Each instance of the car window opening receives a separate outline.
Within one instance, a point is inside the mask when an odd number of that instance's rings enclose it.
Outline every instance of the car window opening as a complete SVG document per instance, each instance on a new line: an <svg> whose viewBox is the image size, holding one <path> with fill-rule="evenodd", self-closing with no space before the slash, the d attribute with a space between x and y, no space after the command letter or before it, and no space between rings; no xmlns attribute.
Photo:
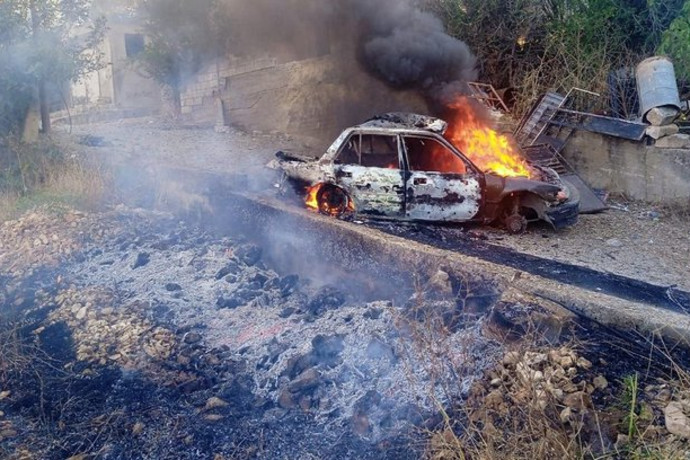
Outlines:
<svg viewBox="0 0 690 460"><path fill-rule="evenodd" d="M395 136L381 135L355 134L349 138L338 157L337 163L342 164L351 164L360 165L364 167L370 167L392 169L399 169L399 162L397 140Z"/></svg>
<svg viewBox="0 0 690 460"><path fill-rule="evenodd" d="M433 139L405 136L405 146L409 163L410 170L461 174L467 173L467 167L465 162L444 145Z"/></svg>

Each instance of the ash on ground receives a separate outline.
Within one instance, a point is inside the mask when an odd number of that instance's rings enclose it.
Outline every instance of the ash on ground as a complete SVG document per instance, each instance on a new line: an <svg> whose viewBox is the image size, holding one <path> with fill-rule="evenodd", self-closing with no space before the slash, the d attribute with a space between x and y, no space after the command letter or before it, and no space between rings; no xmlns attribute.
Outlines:
<svg viewBox="0 0 690 460"><path fill-rule="evenodd" d="M3 306L0 369L0 454L13 458L179 458L418 458L425 445L421 431L438 423L439 408L464 395L501 352L499 345L483 333L484 312L467 317L458 287L443 270L422 276L415 295L403 302L386 299L363 301L353 289L346 290L292 273L278 273L264 261L262 249L240 234L219 239L164 214L120 208L107 213L87 214L70 211L60 214L34 213L0 227L0 302Z"/></svg>

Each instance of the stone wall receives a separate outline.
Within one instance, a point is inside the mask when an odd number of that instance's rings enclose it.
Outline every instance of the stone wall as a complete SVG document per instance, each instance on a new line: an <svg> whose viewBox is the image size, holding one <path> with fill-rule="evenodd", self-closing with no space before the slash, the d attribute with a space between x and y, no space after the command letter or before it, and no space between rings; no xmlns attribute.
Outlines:
<svg viewBox="0 0 690 460"><path fill-rule="evenodd" d="M636 200L662 204L690 207L690 149L669 149L656 147L650 139L650 146L645 142L635 142L582 131L578 131L573 135L565 149L564 156L590 186L617 194L622 194Z"/></svg>
<svg viewBox="0 0 690 460"><path fill-rule="evenodd" d="M227 58L219 60L207 66L188 82L181 96L181 113L197 123L217 123L215 102L218 97L228 98L230 79L246 76L250 77L263 73L271 74L276 72L277 64L276 60L271 58L244 60Z"/></svg>
<svg viewBox="0 0 690 460"><path fill-rule="evenodd" d="M426 112L427 108L423 98L408 92L394 91L357 68L356 64L344 66L339 54L328 54L310 58L286 62L271 57L253 58L230 58L211 64L190 81L182 95L182 113L193 123L216 124L219 118L218 97L222 100L225 118L229 124L251 131L276 132L317 140L320 148L324 148L344 127L361 122L378 113L393 111L407 111Z"/></svg>

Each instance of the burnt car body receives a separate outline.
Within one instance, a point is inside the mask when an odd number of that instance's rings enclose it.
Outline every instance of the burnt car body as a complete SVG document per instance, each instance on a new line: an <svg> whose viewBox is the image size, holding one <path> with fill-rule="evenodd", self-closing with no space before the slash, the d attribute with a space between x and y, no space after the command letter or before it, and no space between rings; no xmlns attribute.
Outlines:
<svg viewBox="0 0 690 460"><path fill-rule="evenodd" d="M315 208L324 213L338 216L350 214L387 219L442 222L502 222L510 232L517 233L524 231L529 221L544 220L557 229L576 223L579 212L579 200L576 189L562 180L556 172L547 168L533 167L533 175L541 179L535 180L524 177L503 177L481 170L443 136L448 124L439 119L415 114L386 114L344 130L321 158L317 159L280 151L268 166L284 172L284 176L301 193L310 194Z"/></svg>

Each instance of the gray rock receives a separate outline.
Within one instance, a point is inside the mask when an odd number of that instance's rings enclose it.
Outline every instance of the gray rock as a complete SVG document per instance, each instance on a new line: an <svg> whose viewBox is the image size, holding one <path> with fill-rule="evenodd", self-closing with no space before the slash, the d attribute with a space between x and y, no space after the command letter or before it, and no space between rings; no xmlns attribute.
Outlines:
<svg viewBox="0 0 690 460"><path fill-rule="evenodd" d="M591 401L588 395L585 392L579 391L565 396L563 403L565 406L577 411L580 412L590 407L591 407Z"/></svg>
<svg viewBox="0 0 690 460"><path fill-rule="evenodd" d="M290 392L291 391L286 389L282 391L278 397L278 405L284 409L290 409L294 408L297 404L295 403L295 399Z"/></svg>
<svg viewBox="0 0 690 460"><path fill-rule="evenodd" d="M679 109L674 107L664 106L662 107L657 107L652 109L645 115L645 119L652 125L656 126L660 126L670 124L675 120L679 113Z"/></svg>
<svg viewBox="0 0 690 460"><path fill-rule="evenodd" d="M151 258L150 254L146 252L142 252L138 254L136 259L132 265L132 269L136 269L142 267L146 265L150 262Z"/></svg>
<svg viewBox="0 0 690 460"><path fill-rule="evenodd" d="M623 246L623 244L619 239L613 238L606 241L607 246L618 248Z"/></svg>
<svg viewBox="0 0 690 460"><path fill-rule="evenodd" d="M664 410L665 422L666 429L671 433L682 438L690 438L690 419L684 414L681 402L670 402Z"/></svg>
<svg viewBox="0 0 690 460"><path fill-rule="evenodd" d="M215 397L212 397L207 400L203 410L206 411L223 408L229 406L229 403L220 398L213 396Z"/></svg>
<svg viewBox="0 0 690 460"><path fill-rule="evenodd" d="M80 308L76 315L76 319L79 320L81 320L85 318L88 310L86 306L85 306L81 308Z"/></svg>
<svg viewBox="0 0 690 460"><path fill-rule="evenodd" d="M656 140L669 135L677 134L679 131L679 126L675 124L667 124L669 125L657 126L651 126L646 129L646 135Z"/></svg>
<svg viewBox="0 0 690 460"><path fill-rule="evenodd" d="M182 290L182 288L179 284L175 283L166 283L165 288L167 291L172 292L177 292Z"/></svg>
<svg viewBox="0 0 690 460"><path fill-rule="evenodd" d="M596 377L595 377L593 381L594 386L598 389L602 390L608 387L608 382L607 380L604 376L600 375Z"/></svg>
<svg viewBox="0 0 690 460"><path fill-rule="evenodd" d="M655 147L663 149L690 149L690 135L686 134L674 134L662 138L655 142Z"/></svg>
<svg viewBox="0 0 690 460"><path fill-rule="evenodd" d="M448 295L452 295L452 286L449 274L444 271L439 269L429 280L429 288L434 291L440 292L440 293Z"/></svg>
<svg viewBox="0 0 690 460"><path fill-rule="evenodd" d="M262 255L262 250L260 247L253 245L247 245L239 248L236 252L236 254L243 263L248 266L253 266L257 264L261 259Z"/></svg>
<svg viewBox="0 0 690 460"><path fill-rule="evenodd" d="M541 371L537 371L531 368L522 362L517 364L516 369L517 374L521 381L524 385L529 386L535 383L540 382L544 379L544 375Z"/></svg>
<svg viewBox="0 0 690 460"><path fill-rule="evenodd" d="M247 304L258 297L261 293L261 292L244 289L242 289L230 294L228 297L222 296L217 300L217 305L219 308L230 309L234 309Z"/></svg>
<svg viewBox="0 0 690 460"><path fill-rule="evenodd" d="M581 357L577 359L576 363L577 367L587 370L592 368L592 363L588 360L584 358Z"/></svg>
<svg viewBox="0 0 690 460"><path fill-rule="evenodd" d="M293 381L289 385L289 389L292 393L296 393L308 390L314 388L319 385L321 376L319 372L315 368L310 368L301 374Z"/></svg>
<svg viewBox="0 0 690 460"><path fill-rule="evenodd" d="M195 332L188 332L184 337L183 341L187 344L192 344L200 342L202 340L202 336L199 334Z"/></svg>
<svg viewBox="0 0 690 460"><path fill-rule="evenodd" d="M231 274L236 275L241 271L239 266L235 261L230 261L222 268L216 273L215 278L219 280Z"/></svg>
<svg viewBox="0 0 690 460"><path fill-rule="evenodd" d="M507 353L504 357L502 361L503 365L508 366L514 366L518 363L520 362L521 358L520 354L514 351L512 351Z"/></svg>

